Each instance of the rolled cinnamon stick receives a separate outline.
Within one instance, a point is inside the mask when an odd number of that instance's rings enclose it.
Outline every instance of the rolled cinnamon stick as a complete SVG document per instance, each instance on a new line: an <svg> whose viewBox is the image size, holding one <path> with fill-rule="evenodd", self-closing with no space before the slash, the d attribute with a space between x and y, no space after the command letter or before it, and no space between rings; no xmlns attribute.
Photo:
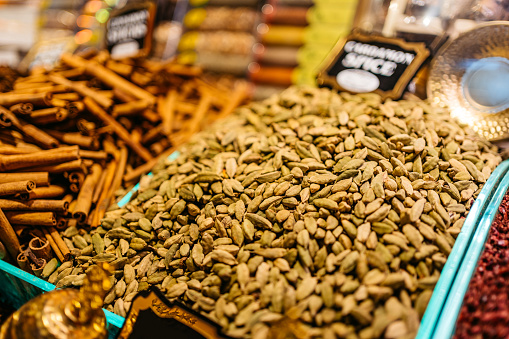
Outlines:
<svg viewBox="0 0 509 339"><path fill-rule="evenodd" d="M18 103L20 104L16 104L10 107L10 109L13 113L18 114L25 115L30 114L33 110L33 104L29 103Z"/></svg>
<svg viewBox="0 0 509 339"><path fill-rule="evenodd" d="M46 239L55 253L55 254L60 261L60 262L64 262L64 257L57 244L51 235L48 229L49 227L47 228L43 228L42 230Z"/></svg>
<svg viewBox="0 0 509 339"><path fill-rule="evenodd" d="M77 171L69 173L68 172L69 188L70 188L72 192L79 192L79 191L83 185L85 180L85 175L86 174L81 171Z"/></svg>
<svg viewBox="0 0 509 339"><path fill-rule="evenodd" d="M60 197L66 193L66 189L63 187L55 185L51 185L47 187L38 187L34 189L28 193L23 193L15 195L15 198L23 200L35 199L54 198Z"/></svg>
<svg viewBox="0 0 509 339"><path fill-rule="evenodd" d="M118 161L117 159L121 156L118 152L115 157L107 166L106 171L108 172L102 192L100 196L96 205L96 210L95 219L91 226L95 227L99 226L100 222L106 211L109 206L109 196L110 188L112 185L113 179L117 173Z"/></svg>
<svg viewBox="0 0 509 339"><path fill-rule="evenodd" d="M206 93L209 95L213 103L216 105L222 106L230 100L230 94L215 87L204 81L200 79L193 79L202 95Z"/></svg>
<svg viewBox="0 0 509 339"><path fill-rule="evenodd" d="M24 181L19 181L7 183L0 184L0 196L14 195L14 194L31 192L36 186L34 182L32 181L26 180Z"/></svg>
<svg viewBox="0 0 509 339"><path fill-rule="evenodd" d="M133 70L133 66L118 62L114 60L108 60L106 64L106 67L111 70L125 77L129 76Z"/></svg>
<svg viewBox="0 0 509 339"><path fill-rule="evenodd" d="M77 92L83 96L90 96L94 98L101 106L106 108L110 107L113 103L111 99L91 89L85 85L80 83L74 82L60 76L56 75L49 75L49 79L54 82L59 84L64 85L73 90ZM0 105L1 103L1 97L0 99Z"/></svg>
<svg viewBox="0 0 509 339"><path fill-rule="evenodd" d="M92 197L92 204L96 204L103 190L107 177L108 171L106 170L102 171L102 172L97 184L94 190L94 193Z"/></svg>
<svg viewBox="0 0 509 339"><path fill-rule="evenodd" d="M30 116L31 121L39 125L43 125L48 124L59 122L65 120L69 114L67 110L61 107L53 107L45 109L33 111L29 116Z"/></svg>
<svg viewBox="0 0 509 339"><path fill-rule="evenodd" d="M133 101L113 106L112 112L112 116L115 117L120 116L133 115L138 113L150 107L151 106L150 102L149 102L145 100L140 100L136 101Z"/></svg>
<svg viewBox="0 0 509 339"><path fill-rule="evenodd" d="M18 170L21 172L28 171L39 170L55 174L56 173L60 173L72 171L82 170L83 161L81 159L77 160L71 161L55 165L43 166L39 166L35 168L31 167Z"/></svg>
<svg viewBox="0 0 509 339"><path fill-rule="evenodd" d="M73 171L74 172L69 172L67 175L69 182L74 183L83 182L85 178L85 174L83 172Z"/></svg>
<svg viewBox="0 0 509 339"><path fill-rule="evenodd" d="M120 151L118 160L118 164L116 168L115 174L112 180L112 182L110 190L110 200L116 190L120 188L121 185L123 180L123 176L125 172L126 167L128 158L128 150L124 145L120 145Z"/></svg>
<svg viewBox="0 0 509 339"><path fill-rule="evenodd" d="M194 104L189 102L178 101L175 106L177 111L191 115L196 111L196 107L198 107Z"/></svg>
<svg viewBox="0 0 509 339"><path fill-rule="evenodd" d="M85 108L85 107L82 101L77 101L69 103L68 109L70 109L72 107L76 109L77 113L83 112Z"/></svg>
<svg viewBox="0 0 509 339"><path fill-rule="evenodd" d="M114 97L114 95L113 90L99 90L101 91L96 91L100 94L110 99L113 99ZM89 83L94 81L99 85L100 85L100 81L96 79L92 79Z"/></svg>
<svg viewBox="0 0 509 339"><path fill-rule="evenodd" d="M51 254L51 247L49 242L38 237L34 237L36 238L31 239L28 246L31 251L35 254L37 258L45 259L47 262L53 257Z"/></svg>
<svg viewBox="0 0 509 339"><path fill-rule="evenodd" d="M141 114L142 117L148 121L153 124L155 124L161 121L159 114L150 109L145 109Z"/></svg>
<svg viewBox="0 0 509 339"><path fill-rule="evenodd" d="M32 262L30 265L32 272L36 277L40 277L44 268L47 263L47 261L46 260L41 258L41 259L38 260L37 263Z"/></svg>
<svg viewBox="0 0 509 339"><path fill-rule="evenodd" d="M78 68L80 67L71 69L67 70L57 71L54 73L57 74L65 78L73 78L81 76L85 73L85 69L83 68Z"/></svg>
<svg viewBox="0 0 509 339"><path fill-rule="evenodd" d="M48 86L52 86L52 84L46 80L45 82L32 82L28 81L20 82L16 82L13 88L15 90L14 91L30 89ZM25 80L30 80L30 77L26 78L23 79Z"/></svg>
<svg viewBox="0 0 509 339"><path fill-rule="evenodd" d="M99 148L99 140L90 136L86 136L80 133L72 133L74 132L65 133L57 131L52 130L48 130L47 133L49 134L66 144L75 145L85 148L90 149L94 149L94 150Z"/></svg>
<svg viewBox="0 0 509 339"><path fill-rule="evenodd" d="M69 206L69 202L64 200L47 200L41 199L35 200L25 201L6 199L0 199L0 208L5 211L39 211L52 212L63 213L67 212Z"/></svg>
<svg viewBox="0 0 509 339"><path fill-rule="evenodd" d="M96 214L97 212L97 208L95 208L91 210L87 217L87 219L85 223L88 225L92 225L95 219ZM93 225L92 227L94 227Z"/></svg>
<svg viewBox="0 0 509 339"><path fill-rule="evenodd" d="M30 267L30 262L27 256L22 252L21 252L16 256L16 260L19 267L23 270L29 272L27 273L32 273L32 271Z"/></svg>
<svg viewBox="0 0 509 339"><path fill-rule="evenodd" d="M5 127L9 127L13 125L13 123L15 127L19 122L13 113L1 106L0 107L0 126Z"/></svg>
<svg viewBox="0 0 509 339"><path fill-rule="evenodd" d="M89 61L69 54L65 54L61 56L63 62L75 67L79 65L79 67L85 67L86 72L94 76L112 88L118 88L127 93L139 99L148 100L151 104L155 103L156 99L153 95L130 82L95 61Z"/></svg>
<svg viewBox="0 0 509 339"><path fill-rule="evenodd" d="M63 261L66 261L70 259L70 251L58 232L54 227L52 227L48 228L49 231L51 236L55 242L58 247L64 258Z"/></svg>
<svg viewBox="0 0 509 339"><path fill-rule="evenodd" d="M66 91L66 87L61 85L54 85L50 83L46 84L47 85L42 84L39 86L31 88L19 89L11 93L16 94L33 94L42 92L57 93L65 92Z"/></svg>
<svg viewBox="0 0 509 339"><path fill-rule="evenodd" d="M81 119L77 121L76 125L79 131L85 135L92 135L94 130L96 129L96 125L94 122L83 119Z"/></svg>
<svg viewBox="0 0 509 339"><path fill-rule="evenodd" d="M142 146L138 143L133 142L129 133L113 118L109 115L97 104L90 97L86 97L84 100L85 105L91 113L100 119L106 124L112 127L117 135L145 161L149 161L152 157L148 150L147 150Z"/></svg>
<svg viewBox="0 0 509 339"><path fill-rule="evenodd" d="M73 211L76 205L77 201L78 200L72 200L69 205L69 211ZM72 214L71 212L71 216L72 218Z"/></svg>
<svg viewBox="0 0 509 339"><path fill-rule="evenodd" d="M194 134L198 131L200 130L201 123L203 120L207 112L210 108L210 106L212 102L212 96L208 92L204 92L202 96L197 108L195 114L189 124L190 127L189 134Z"/></svg>
<svg viewBox="0 0 509 339"><path fill-rule="evenodd" d="M173 123L178 94L175 90L171 90L168 94L163 103L163 104L158 106L158 111L161 116L163 129L166 133L170 134L173 128Z"/></svg>
<svg viewBox="0 0 509 339"><path fill-rule="evenodd" d="M64 257L58 246L48 230L45 228L44 227L43 232L45 237L48 242L56 255L61 262L64 262Z"/></svg>
<svg viewBox="0 0 509 339"><path fill-rule="evenodd" d="M52 98L50 102L51 106L63 108L67 107L68 101L60 99L54 98Z"/></svg>
<svg viewBox="0 0 509 339"><path fill-rule="evenodd" d="M66 213L63 213L61 214L67 218L71 218L72 216L72 212L71 212L74 208L75 202L71 209L71 203L73 203L74 199L74 195L72 194L67 194L60 200L65 202L68 204ZM58 224L57 225L58 227Z"/></svg>
<svg viewBox="0 0 509 339"><path fill-rule="evenodd" d="M0 93L0 105L11 106L20 103L31 103L37 105L45 105L51 98L51 94L46 92L41 92L37 93L23 93L19 94L5 93Z"/></svg>
<svg viewBox="0 0 509 339"><path fill-rule="evenodd" d="M133 72L131 76L131 81L136 84L140 86L145 87L152 81L152 78L149 76L140 72Z"/></svg>
<svg viewBox="0 0 509 339"><path fill-rule="evenodd" d="M56 149L54 150L44 151L23 155L14 155L4 156L0 158L0 171L10 171L22 168L27 168L37 166L51 165L69 161L78 160L79 158L79 149L71 150Z"/></svg>
<svg viewBox="0 0 509 339"><path fill-rule="evenodd" d="M30 181L34 182L37 187L45 186L49 186L49 177L48 172L27 172L23 173L0 173L0 184L13 182L18 181Z"/></svg>
<svg viewBox="0 0 509 339"><path fill-rule="evenodd" d="M142 144L148 144L154 141L159 138L164 134L169 134L165 129L164 131L163 123L162 123L157 126L156 127L151 129L146 133L142 136L141 140L140 140Z"/></svg>
<svg viewBox="0 0 509 339"><path fill-rule="evenodd" d="M56 228L59 230L65 230L68 226L68 219L67 219L63 217L59 217L58 219L57 217L57 223Z"/></svg>
<svg viewBox="0 0 509 339"><path fill-rule="evenodd" d="M23 154L27 154L36 152L40 150L41 149L34 148L30 148L18 147L7 145L3 145L1 146L0 147L0 154L5 155Z"/></svg>
<svg viewBox="0 0 509 339"><path fill-rule="evenodd" d="M58 146L58 142L56 139L32 125L28 124L22 120L17 118L13 113L5 108L0 106L0 125L7 127L11 126L11 125L15 127L27 136L33 139L37 145L41 146L44 148L53 148Z"/></svg>
<svg viewBox="0 0 509 339"><path fill-rule="evenodd" d="M247 83L242 80L235 88L233 93L229 101L224 105L219 114L217 120L224 118L232 113L236 107L238 107L248 96L249 87Z"/></svg>
<svg viewBox="0 0 509 339"><path fill-rule="evenodd" d="M71 93L65 93L55 94L54 93L53 98L56 99L71 101L77 101L81 99L80 95L78 93L70 92Z"/></svg>
<svg viewBox="0 0 509 339"><path fill-rule="evenodd" d="M103 160L107 160L108 158L108 153L104 151L94 151L84 150L80 150L80 156L84 159Z"/></svg>
<svg viewBox="0 0 509 339"><path fill-rule="evenodd" d="M196 77L201 75L203 71L201 67L193 66L189 66L176 63L169 63L165 66L165 70L170 73L177 75L189 77Z"/></svg>
<svg viewBox="0 0 509 339"><path fill-rule="evenodd" d="M21 125L18 127L23 134L33 139L36 144L44 148L54 148L59 146L59 142L54 138L48 134L33 125L24 122L20 120Z"/></svg>
<svg viewBox="0 0 509 339"><path fill-rule="evenodd" d="M74 200L74 196L72 194L68 194L64 196L61 200L66 202L70 204L72 200L73 201Z"/></svg>
<svg viewBox="0 0 509 339"><path fill-rule="evenodd" d="M17 258L20 251L20 244L18 239L9 221L4 213L0 207L0 240L4 245L12 258Z"/></svg>
<svg viewBox="0 0 509 339"><path fill-rule="evenodd" d="M11 224L16 225L39 226L56 226L56 220L55 216L53 212L15 212L9 211L11 212L5 212L5 215Z"/></svg>
<svg viewBox="0 0 509 339"><path fill-rule="evenodd" d="M132 101L136 101L136 98L126 93L118 88L113 88L113 91L114 97L123 102L127 103Z"/></svg>
<svg viewBox="0 0 509 339"><path fill-rule="evenodd" d="M71 183L69 186L69 190L70 188L71 192L77 193L79 192L81 187L81 183L77 182L79 183Z"/></svg>
<svg viewBox="0 0 509 339"><path fill-rule="evenodd" d="M90 210L92 203L92 199L95 187L101 175L102 171L102 167L98 164L94 164L92 167L91 172L86 178L78 196L76 205L73 211L73 217L77 219L82 222L85 221Z"/></svg>
<svg viewBox="0 0 509 339"><path fill-rule="evenodd" d="M67 102L65 106L64 106L68 112L68 115L69 119L73 119L74 118L81 112L75 104L71 102ZM74 124L74 121L73 122Z"/></svg>
<svg viewBox="0 0 509 339"><path fill-rule="evenodd" d="M77 219L68 219L68 227L75 227L79 224L78 223Z"/></svg>

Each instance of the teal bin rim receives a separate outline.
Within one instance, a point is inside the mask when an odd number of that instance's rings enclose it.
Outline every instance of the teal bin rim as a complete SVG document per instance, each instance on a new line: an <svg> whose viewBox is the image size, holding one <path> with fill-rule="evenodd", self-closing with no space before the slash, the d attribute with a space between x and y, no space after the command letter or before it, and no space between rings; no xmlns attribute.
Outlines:
<svg viewBox="0 0 509 339"><path fill-rule="evenodd" d="M498 214L499 207L509 187L509 170L506 164L509 160L505 160L500 166L504 172L503 176L497 183L496 191L490 195L487 207L481 218L470 243L467 252L469 255L464 258L452 285L442 310L441 315L437 322L434 333L434 337L439 338L451 338L455 332L456 324L464 298L477 265L486 243L487 238L496 215Z"/></svg>
<svg viewBox="0 0 509 339"><path fill-rule="evenodd" d="M441 338L450 338L454 332L455 324L463 299L464 293L459 300L451 301L451 291L459 289L457 276L463 276L462 284L467 284L463 287L466 292L472 272L468 276L467 282L463 279L467 278L463 265L466 260L470 262L475 259L474 268L477 262L480 252L474 258L471 254L473 240L479 242L479 234L482 230L483 221L493 208L493 192L500 191L501 187L505 187L504 194L509 184L509 159L498 165L485 184L470 210L444 267L422 319L416 339ZM452 304L456 305L456 308L451 309ZM484 247L484 241L479 246ZM499 202L494 209L498 209Z"/></svg>

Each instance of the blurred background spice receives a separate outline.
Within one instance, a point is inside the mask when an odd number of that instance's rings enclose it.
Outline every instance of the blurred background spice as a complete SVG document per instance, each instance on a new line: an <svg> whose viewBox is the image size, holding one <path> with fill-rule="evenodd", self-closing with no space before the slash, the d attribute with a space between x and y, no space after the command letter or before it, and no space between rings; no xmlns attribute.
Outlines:
<svg viewBox="0 0 509 339"><path fill-rule="evenodd" d="M455 339L479 338L509 338L509 191L504 198L498 210L498 214L493 222L488 239L464 299L456 327Z"/></svg>

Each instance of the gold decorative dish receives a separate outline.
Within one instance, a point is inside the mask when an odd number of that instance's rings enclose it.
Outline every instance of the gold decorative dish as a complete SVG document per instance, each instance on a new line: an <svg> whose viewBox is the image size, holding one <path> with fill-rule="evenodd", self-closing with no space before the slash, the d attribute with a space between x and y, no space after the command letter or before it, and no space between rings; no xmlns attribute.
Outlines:
<svg viewBox="0 0 509 339"><path fill-rule="evenodd" d="M501 140L509 137L509 22L496 21L480 25L473 29L462 34L442 47L432 62L428 84L428 97L437 104L450 107L452 115L460 121L471 126L475 131L490 140Z"/></svg>

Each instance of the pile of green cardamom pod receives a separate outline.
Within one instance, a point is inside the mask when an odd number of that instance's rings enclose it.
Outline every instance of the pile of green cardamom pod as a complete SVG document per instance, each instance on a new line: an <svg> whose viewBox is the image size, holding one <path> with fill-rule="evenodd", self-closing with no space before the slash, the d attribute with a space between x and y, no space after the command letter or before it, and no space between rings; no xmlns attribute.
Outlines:
<svg viewBox="0 0 509 339"><path fill-rule="evenodd" d="M53 272L46 272L46 277L59 287L81 285L86 271L99 262L109 262L116 270L112 280L114 286L105 299L105 308L124 316L137 292L156 285L171 299L177 298L221 325L226 334L236 337L266 338L273 323L285 318L301 321L308 337L333 338L413 338L444 265L470 208L490 174L501 160L494 146L452 120L446 110L418 100L384 101L376 94L354 95L307 87L292 87L275 97L240 108L237 113L194 138L176 160L160 162L150 176L142 178L137 196L124 207L109 209L99 228L89 231L68 228L62 235L76 257Z"/></svg>

